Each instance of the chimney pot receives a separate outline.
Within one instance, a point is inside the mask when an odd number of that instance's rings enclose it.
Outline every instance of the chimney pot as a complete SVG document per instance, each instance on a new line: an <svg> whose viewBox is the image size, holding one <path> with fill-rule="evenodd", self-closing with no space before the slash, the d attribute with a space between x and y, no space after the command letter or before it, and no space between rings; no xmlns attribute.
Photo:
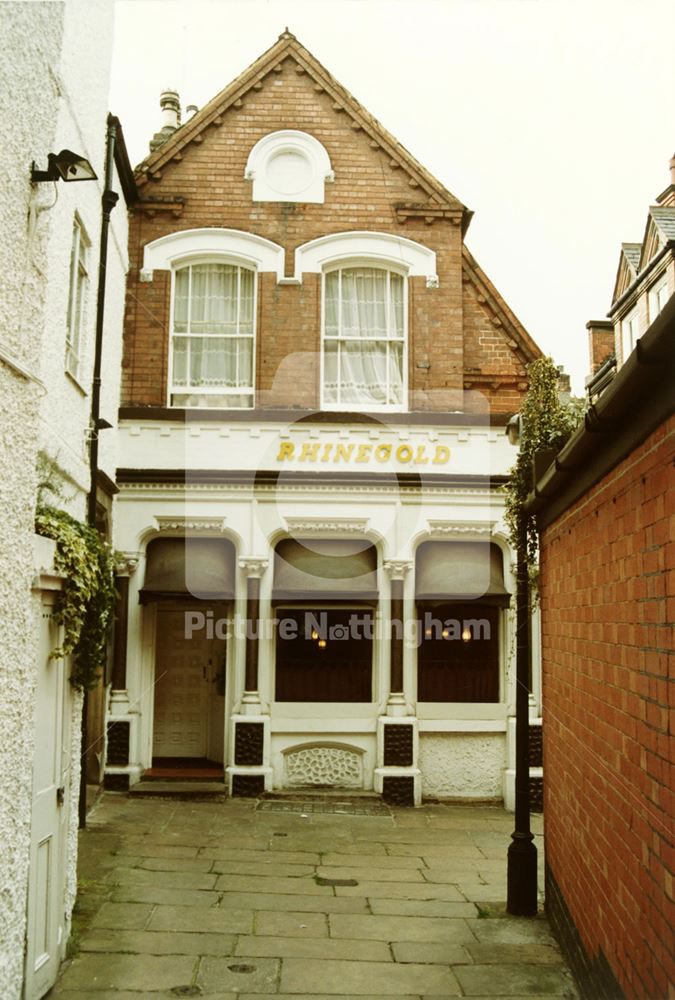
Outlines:
<svg viewBox="0 0 675 1000"><path fill-rule="evenodd" d="M670 168L671 184L675 184L675 155L670 159L669 166Z"/></svg>
<svg viewBox="0 0 675 1000"><path fill-rule="evenodd" d="M178 92L172 88L167 88L160 94L160 107L162 111L162 122L160 130L152 137L149 144L151 153L161 147L181 125L181 116L180 101Z"/></svg>

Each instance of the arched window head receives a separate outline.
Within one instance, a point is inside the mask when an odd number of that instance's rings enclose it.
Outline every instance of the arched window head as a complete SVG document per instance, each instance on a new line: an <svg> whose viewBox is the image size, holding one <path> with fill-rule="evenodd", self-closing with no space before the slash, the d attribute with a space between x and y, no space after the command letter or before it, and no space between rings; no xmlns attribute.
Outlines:
<svg viewBox="0 0 675 1000"><path fill-rule="evenodd" d="M315 138L307 133L294 130L282 130L267 135L258 141L250 151L245 170L245 179L252 180L252 201L323 203L325 199L324 185L326 181L332 182L334 177L329 156L323 145Z"/></svg>

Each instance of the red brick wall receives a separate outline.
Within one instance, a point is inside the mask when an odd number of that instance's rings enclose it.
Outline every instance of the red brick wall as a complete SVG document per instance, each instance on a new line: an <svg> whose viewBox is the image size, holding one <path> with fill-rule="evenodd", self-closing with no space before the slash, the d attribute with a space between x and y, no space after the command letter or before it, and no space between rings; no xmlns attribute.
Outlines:
<svg viewBox="0 0 675 1000"><path fill-rule="evenodd" d="M434 401L434 391L461 392L463 386L464 348L462 277L462 239L460 226L442 218L429 225L417 218L398 223L395 206L429 196L412 188L407 173L357 128L349 114L335 109L332 96L318 91L308 73L298 73L292 58L283 63L283 72L267 74L260 90L248 90L241 107L224 111L219 124L202 131L203 141L191 143L161 169L160 175L141 183L142 199L186 199L180 218L160 209L151 216L140 206L131 221L131 254L125 339L123 403L127 405L166 405L169 304L165 273L157 272L152 284L138 282L144 245L168 232L220 225L261 235L285 247L287 273L292 272L295 248L311 239L334 232L361 229L384 231L417 241L436 251L440 288L427 289L424 279L412 279L409 290L409 388L421 401L418 408L448 408L448 401ZM263 275L259 286L257 328L257 386L263 391L257 405L315 407L319 400L319 372L311 357L284 364L290 352L318 352L320 345L320 305L318 276L305 275L302 286L277 285L271 275ZM252 202L250 181L244 179L246 160L253 145L264 135L286 127L310 132L327 148L335 174L335 182L327 185L324 205ZM503 370L503 351L498 357L487 354L485 364ZM515 408L510 397L506 409Z"/></svg>
<svg viewBox="0 0 675 1000"><path fill-rule="evenodd" d="M546 858L590 957L603 952L627 997L655 1000L675 995L675 962L673 888L673 818L675 811L673 780L673 736L675 713L668 689L672 684L672 622L675 617L675 543L672 539L674 480L675 420L669 421L543 533L541 560Z"/></svg>

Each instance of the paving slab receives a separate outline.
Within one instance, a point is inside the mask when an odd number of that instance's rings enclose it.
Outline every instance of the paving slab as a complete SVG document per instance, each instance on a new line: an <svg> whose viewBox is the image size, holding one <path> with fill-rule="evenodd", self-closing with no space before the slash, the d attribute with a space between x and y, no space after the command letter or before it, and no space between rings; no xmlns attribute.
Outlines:
<svg viewBox="0 0 675 1000"><path fill-rule="evenodd" d="M297 938L278 936L257 936L239 936L235 951L236 956L266 956L284 958L303 958L387 962L394 961L388 943L380 941L366 941L345 939L339 940L324 938Z"/></svg>
<svg viewBox="0 0 675 1000"><path fill-rule="evenodd" d="M278 910L284 912L295 911L329 913L339 913L362 914L371 912L366 898L358 897L340 898L333 896L312 896L257 893L231 893L227 892L222 894L219 906L223 908Z"/></svg>
<svg viewBox="0 0 675 1000"><path fill-rule="evenodd" d="M447 965L465 964L471 962L467 949L470 945L463 945L437 942L401 941L391 943L391 949L396 961L400 963L417 963Z"/></svg>
<svg viewBox="0 0 675 1000"><path fill-rule="evenodd" d="M369 902L372 913L382 915L420 916L443 917L463 917L474 918L478 917L478 909L474 903L439 900L418 900L369 898Z"/></svg>
<svg viewBox="0 0 675 1000"><path fill-rule="evenodd" d="M81 951L159 955L203 955L226 956L233 954L236 936L217 933L190 933L150 931L116 930L112 933L108 930L91 931L80 944Z"/></svg>
<svg viewBox="0 0 675 1000"><path fill-rule="evenodd" d="M109 955L89 953L76 956L66 970L59 984L60 988L87 991L87 995L93 995L102 990L129 989L149 992L162 989L169 990L182 985L188 985L192 982L198 960L191 956L115 955L112 961Z"/></svg>
<svg viewBox="0 0 675 1000"><path fill-rule="evenodd" d="M227 993L246 994L267 991L275 994L279 973L280 960L269 958L256 958L252 960L205 958L201 961L197 983L205 994L212 992L220 996Z"/></svg>
<svg viewBox="0 0 675 1000"><path fill-rule="evenodd" d="M154 931L169 931L231 933L253 933L253 912L247 911L215 908L207 909L169 905L155 907L146 929Z"/></svg>
<svg viewBox="0 0 675 1000"><path fill-rule="evenodd" d="M476 939L465 920L457 918L414 917L396 916L367 916L332 914L329 918L330 936L336 938L351 938L386 941L390 942L404 940L411 941L463 943L468 942L475 942Z"/></svg>
<svg viewBox="0 0 675 1000"><path fill-rule="evenodd" d="M115 887L110 897L113 901L122 903L127 902L163 904L173 904L198 907L209 907L217 905L220 894L214 891L182 889L172 889L167 886L160 886L123 885Z"/></svg>
<svg viewBox="0 0 675 1000"><path fill-rule="evenodd" d="M312 864L286 863L283 855L271 856L271 852L266 852L259 861L249 862L233 862L225 860L216 860L211 862L213 872L225 875L237 875L260 876L279 878L301 878L306 877L311 878L314 874L316 866Z"/></svg>
<svg viewBox="0 0 675 1000"><path fill-rule="evenodd" d="M466 950L476 965L498 964L564 965L564 960L557 946L542 944L497 944L478 943L466 945Z"/></svg>
<svg viewBox="0 0 675 1000"><path fill-rule="evenodd" d="M115 853L121 864L125 864L130 867L127 855L157 859L162 858L188 859L197 857L198 851L197 846L175 845L160 845L145 840L141 843L122 845Z"/></svg>
<svg viewBox="0 0 675 1000"><path fill-rule="evenodd" d="M142 868L131 868L121 867L114 870L109 877L110 882L117 885L136 886L168 887L173 889L178 888L188 888L192 890L207 890L214 889L216 885L217 875L190 871L153 871Z"/></svg>
<svg viewBox="0 0 675 1000"><path fill-rule="evenodd" d="M566 996L570 988L570 981L563 971L542 966L502 964L504 965L473 965L457 966L454 970L465 996L512 996L521 994L528 995L546 994L556 996Z"/></svg>
<svg viewBox="0 0 675 1000"><path fill-rule="evenodd" d="M193 872L202 873L210 873L214 864L213 859L208 858L188 857L145 857L133 866L127 863L127 868L155 871L160 872L189 873Z"/></svg>
<svg viewBox="0 0 675 1000"><path fill-rule="evenodd" d="M358 886L339 886L334 890L338 896L358 895L367 897L417 899L442 899L450 901L464 901L468 898L456 887L448 884L414 883L407 882L403 883L366 881L359 880Z"/></svg>
<svg viewBox="0 0 675 1000"><path fill-rule="evenodd" d="M321 866L317 869L317 874L322 877L349 880L367 878L367 882L394 882L399 883L424 882L424 877L417 869L403 867L399 869L370 867L365 869L361 867L331 866L327 867Z"/></svg>
<svg viewBox="0 0 675 1000"><path fill-rule="evenodd" d="M130 929L142 929L147 923L153 910L153 905L145 903L128 903L105 901L91 922L92 927L97 928L115 929L119 928Z"/></svg>
<svg viewBox="0 0 675 1000"><path fill-rule="evenodd" d="M270 846L265 850L236 849L216 846L207 846L199 849L199 857L210 858L215 862L237 863L274 864L278 863L316 866L321 863L321 855L316 852L298 851L274 849ZM219 870L214 866L214 871Z"/></svg>
<svg viewBox="0 0 675 1000"><path fill-rule="evenodd" d="M216 889L223 891L230 891L290 894L315 895L328 897L333 895L331 887L318 885L312 877L304 876L294 878L290 877L226 875L217 876Z"/></svg>
<svg viewBox="0 0 675 1000"><path fill-rule="evenodd" d="M320 863L323 867L330 866L359 868L386 869L400 872L405 869L417 869L425 867L421 858L416 856L391 858L384 853L384 847L382 844L383 854L373 853L358 853L354 850L350 851L336 851L323 854Z"/></svg>
<svg viewBox="0 0 675 1000"><path fill-rule="evenodd" d="M345 991L356 996L371 995L378 997L408 995L418 995L447 997L461 995L461 990L455 977L448 967L428 965L405 965L393 963L298 959L286 959L282 965L280 992L333 995L344 996Z"/></svg>
<svg viewBox="0 0 675 1000"><path fill-rule="evenodd" d="M537 917L532 919L511 917L504 917L476 919L466 921L479 942L494 944L517 944L540 943L555 945L547 919Z"/></svg>
<svg viewBox="0 0 675 1000"><path fill-rule="evenodd" d="M261 911L256 913L254 925L254 934L268 936L279 935L284 937L319 938L328 938L328 919L326 914L311 912Z"/></svg>

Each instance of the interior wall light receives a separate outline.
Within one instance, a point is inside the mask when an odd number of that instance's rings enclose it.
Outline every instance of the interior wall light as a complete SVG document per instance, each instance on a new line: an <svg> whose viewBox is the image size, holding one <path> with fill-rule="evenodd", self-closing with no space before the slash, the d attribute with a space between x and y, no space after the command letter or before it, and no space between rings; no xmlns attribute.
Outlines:
<svg viewBox="0 0 675 1000"><path fill-rule="evenodd" d="M319 639L318 642L318 647L322 649L326 647L327 643L325 639Z"/></svg>
<svg viewBox="0 0 675 1000"><path fill-rule="evenodd" d="M39 170L34 160L31 166L31 181L34 183L63 180L67 182L78 181L96 180L97 176L89 161L85 158L67 149L62 149L59 154L48 153L48 170Z"/></svg>
<svg viewBox="0 0 675 1000"><path fill-rule="evenodd" d="M467 643L471 641L472 635L470 628L466 627L462 632L461 637L463 642Z"/></svg>

